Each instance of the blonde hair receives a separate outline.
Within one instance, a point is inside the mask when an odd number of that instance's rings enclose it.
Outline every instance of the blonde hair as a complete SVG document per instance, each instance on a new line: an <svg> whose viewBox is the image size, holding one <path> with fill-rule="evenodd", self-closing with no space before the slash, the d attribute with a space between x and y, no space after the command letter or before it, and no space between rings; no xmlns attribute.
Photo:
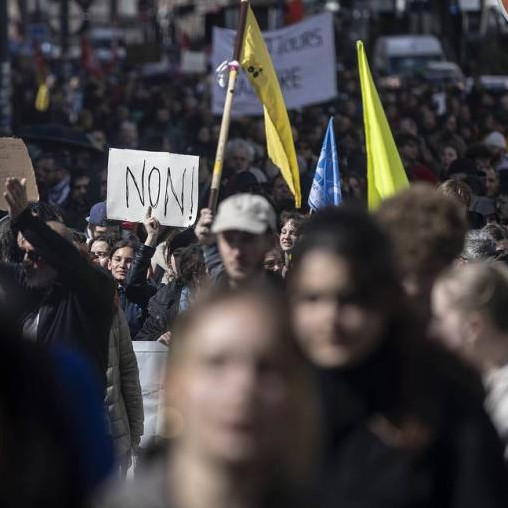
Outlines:
<svg viewBox="0 0 508 508"><path fill-rule="evenodd" d="M439 277L437 282L447 298L450 305L455 309L463 313L478 311L486 314L494 325L501 331L508 332L508 268L501 262L485 262L472 262L465 265L457 265Z"/></svg>

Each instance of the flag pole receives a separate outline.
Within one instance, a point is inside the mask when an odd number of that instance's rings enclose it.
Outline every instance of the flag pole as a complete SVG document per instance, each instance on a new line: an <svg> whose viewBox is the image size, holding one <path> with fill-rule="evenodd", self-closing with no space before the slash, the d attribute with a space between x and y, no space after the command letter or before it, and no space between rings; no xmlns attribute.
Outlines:
<svg viewBox="0 0 508 508"><path fill-rule="evenodd" d="M249 0L241 0L239 18L239 24L236 36L234 49L233 60L229 65L229 77L226 98L215 159L210 193L208 206L211 210L215 211L217 205L219 189L221 181L225 150L229 132L233 99L235 88L240 66L239 60L240 60L242 51L246 25L246 21L249 4Z"/></svg>

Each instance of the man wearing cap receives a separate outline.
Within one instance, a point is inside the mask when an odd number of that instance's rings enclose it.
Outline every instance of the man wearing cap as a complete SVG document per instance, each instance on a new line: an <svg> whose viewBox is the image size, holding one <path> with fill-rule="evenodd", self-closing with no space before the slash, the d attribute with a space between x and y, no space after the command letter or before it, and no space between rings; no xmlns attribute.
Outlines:
<svg viewBox="0 0 508 508"><path fill-rule="evenodd" d="M263 268L264 258L274 245L276 228L276 215L272 207L264 197L252 194L236 194L221 202L215 219L211 209L203 209L195 230L197 238L204 246L205 259L212 279L220 284L226 283L231 287L236 287L242 284L270 276Z"/></svg>

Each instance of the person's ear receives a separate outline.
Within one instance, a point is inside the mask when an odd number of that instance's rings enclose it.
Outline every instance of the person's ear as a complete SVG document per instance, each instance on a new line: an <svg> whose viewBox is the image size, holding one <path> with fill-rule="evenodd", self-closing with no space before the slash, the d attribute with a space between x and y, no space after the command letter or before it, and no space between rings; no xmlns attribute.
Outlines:
<svg viewBox="0 0 508 508"><path fill-rule="evenodd" d="M108 259L107 266L107 268L110 272L112 267L112 263L111 259Z"/></svg>

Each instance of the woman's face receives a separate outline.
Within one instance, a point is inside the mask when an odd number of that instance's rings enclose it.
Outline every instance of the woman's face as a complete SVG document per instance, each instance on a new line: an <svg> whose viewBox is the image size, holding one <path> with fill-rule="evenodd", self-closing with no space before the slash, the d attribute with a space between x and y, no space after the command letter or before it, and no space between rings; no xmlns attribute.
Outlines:
<svg viewBox="0 0 508 508"><path fill-rule="evenodd" d="M363 191L362 186L359 180L355 177L351 177L350 179L349 177L349 186L352 196L353 196L357 199L362 199L363 195Z"/></svg>
<svg viewBox="0 0 508 508"><path fill-rule="evenodd" d="M256 299L245 298L218 306L201 316L186 338L188 343L181 366L170 371L168 383L168 405L176 408L181 414L184 424L179 440L184 449L191 449L207 459L232 464L250 464L273 459L279 452L283 441L290 412L288 408L288 383L284 357L279 345L278 334L269 310Z"/></svg>
<svg viewBox="0 0 508 508"><path fill-rule="evenodd" d="M445 146L442 151L441 154L441 159L442 165L445 170L447 170L452 162L458 158L457 152L454 148L449 146Z"/></svg>
<svg viewBox="0 0 508 508"><path fill-rule="evenodd" d="M134 252L131 247L124 247L116 250L111 258L108 262L108 268L111 272L114 279L121 284L124 283L127 275L127 273L131 266L133 260Z"/></svg>
<svg viewBox="0 0 508 508"><path fill-rule="evenodd" d="M284 252L290 252L294 247L299 235L294 220L289 220L285 222L281 229L280 238L280 246Z"/></svg>
<svg viewBox="0 0 508 508"><path fill-rule="evenodd" d="M99 241L95 241L91 246L90 251L92 258L93 263L104 268L107 268L109 260L109 254L110 248L107 242L101 240Z"/></svg>
<svg viewBox="0 0 508 508"><path fill-rule="evenodd" d="M347 262L342 258L325 251L316 250L306 253L295 273L291 291L293 320L299 340L311 361L319 367L349 367L360 363L376 348L382 337L385 324L385 319L381 311L368 307L355 295L356 291Z"/></svg>

